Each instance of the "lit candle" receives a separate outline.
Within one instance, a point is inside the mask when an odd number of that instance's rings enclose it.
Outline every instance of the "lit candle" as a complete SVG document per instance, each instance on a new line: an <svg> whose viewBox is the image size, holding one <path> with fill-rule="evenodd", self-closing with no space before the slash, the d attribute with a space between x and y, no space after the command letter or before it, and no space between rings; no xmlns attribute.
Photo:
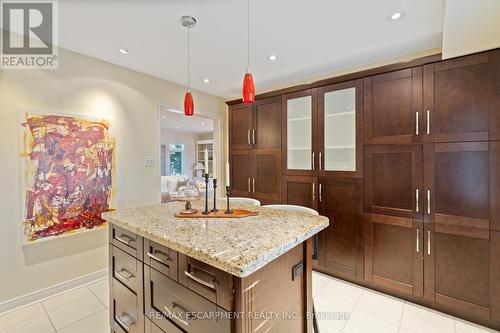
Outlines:
<svg viewBox="0 0 500 333"><path fill-rule="evenodd" d="M208 149L205 149L205 174L209 174L209 170L208 157Z"/></svg>
<svg viewBox="0 0 500 333"><path fill-rule="evenodd" d="M230 186L230 167L229 162L227 162L226 167L226 186Z"/></svg>

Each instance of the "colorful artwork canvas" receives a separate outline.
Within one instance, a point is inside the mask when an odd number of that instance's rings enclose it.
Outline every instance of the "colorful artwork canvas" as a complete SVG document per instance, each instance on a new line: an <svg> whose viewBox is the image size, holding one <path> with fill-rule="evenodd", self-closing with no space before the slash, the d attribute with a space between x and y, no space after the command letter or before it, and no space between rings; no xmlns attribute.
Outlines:
<svg viewBox="0 0 500 333"><path fill-rule="evenodd" d="M105 121L99 121L64 115L24 113L22 123L22 134L23 150L22 154L24 174L23 222L24 240L29 243L102 227L106 224L101 218L101 213L110 210L113 192L114 141L109 132L109 124Z"/></svg>

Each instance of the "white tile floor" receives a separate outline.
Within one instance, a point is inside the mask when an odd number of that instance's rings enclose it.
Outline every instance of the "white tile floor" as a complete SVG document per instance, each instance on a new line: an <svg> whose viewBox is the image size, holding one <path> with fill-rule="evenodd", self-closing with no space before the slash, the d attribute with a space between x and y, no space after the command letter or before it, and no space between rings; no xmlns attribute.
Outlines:
<svg viewBox="0 0 500 333"><path fill-rule="evenodd" d="M356 333L475 333L498 332L493 330L396 298L386 295L315 272L313 272L313 286L314 302L317 314L321 314L324 318L318 322L320 333L336 333L341 332ZM331 312L336 312L338 315L332 319Z"/></svg>
<svg viewBox="0 0 500 333"><path fill-rule="evenodd" d="M313 286L314 300L317 313L322 313L324 317L319 324L320 333L336 333L340 332L355 333L475 333L497 332L417 305L332 278L319 273L313 273ZM0 333L109 333L108 307L109 308L107 279L103 279L85 286L80 287L50 298L38 303L14 310L0 316Z"/></svg>

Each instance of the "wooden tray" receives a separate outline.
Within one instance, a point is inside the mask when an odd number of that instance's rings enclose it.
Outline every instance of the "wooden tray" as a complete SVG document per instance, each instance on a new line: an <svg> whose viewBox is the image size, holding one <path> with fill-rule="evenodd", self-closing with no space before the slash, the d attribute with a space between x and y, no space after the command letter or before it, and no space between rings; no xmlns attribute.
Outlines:
<svg viewBox="0 0 500 333"><path fill-rule="evenodd" d="M242 218L247 217L254 216L258 215L258 212L246 210L234 209L232 214L226 214L224 213L225 209L223 209L216 212L210 212L210 214L206 215L202 214L202 210L200 210L196 213L192 214L187 214L175 213L174 216L180 218Z"/></svg>

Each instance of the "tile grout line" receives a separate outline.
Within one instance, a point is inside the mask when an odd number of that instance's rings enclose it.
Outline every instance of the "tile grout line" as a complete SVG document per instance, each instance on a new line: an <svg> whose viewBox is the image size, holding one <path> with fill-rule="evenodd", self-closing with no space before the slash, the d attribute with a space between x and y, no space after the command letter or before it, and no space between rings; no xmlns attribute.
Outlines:
<svg viewBox="0 0 500 333"><path fill-rule="evenodd" d="M93 296L95 296L99 303L101 303L105 308L109 310L109 307L101 301L95 292L87 286L86 286L89 291L90 291Z"/></svg>
<svg viewBox="0 0 500 333"><path fill-rule="evenodd" d="M44 312L48 319L53 329L53 332L57 333L57 331L53 322L48 312L48 311L45 306L41 301L40 303L41 307L43 308Z"/></svg>
<svg viewBox="0 0 500 333"><path fill-rule="evenodd" d="M360 289L361 289L361 293L353 307L349 316L349 318L344 324L341 329L342 332L346 327L346 326L351 319L352 315L353 314L361 299L363 295L366 291L366 289L361 287L356 287Z"/></svg>
<svg viewBox="0 0 500 333"><path fill-rule="evenodd" d="M63 330L77 323L94 315L100 312L101 311L109 311L108 308L104 308L106 309L101 309L94 312L78 320L67 325L63 326L59 329L59 331ZM58 331L56 330L55 332L57 333Z"/></svg>
<svg viewBox="0 0 500 333"><path fill-rule="evenodd" d="M398 328L398 333L401 331L402 325L402 321L406 307L407 303L407 301L403 300L402 299L403 305L403 306L400 317Z"/></svg>

